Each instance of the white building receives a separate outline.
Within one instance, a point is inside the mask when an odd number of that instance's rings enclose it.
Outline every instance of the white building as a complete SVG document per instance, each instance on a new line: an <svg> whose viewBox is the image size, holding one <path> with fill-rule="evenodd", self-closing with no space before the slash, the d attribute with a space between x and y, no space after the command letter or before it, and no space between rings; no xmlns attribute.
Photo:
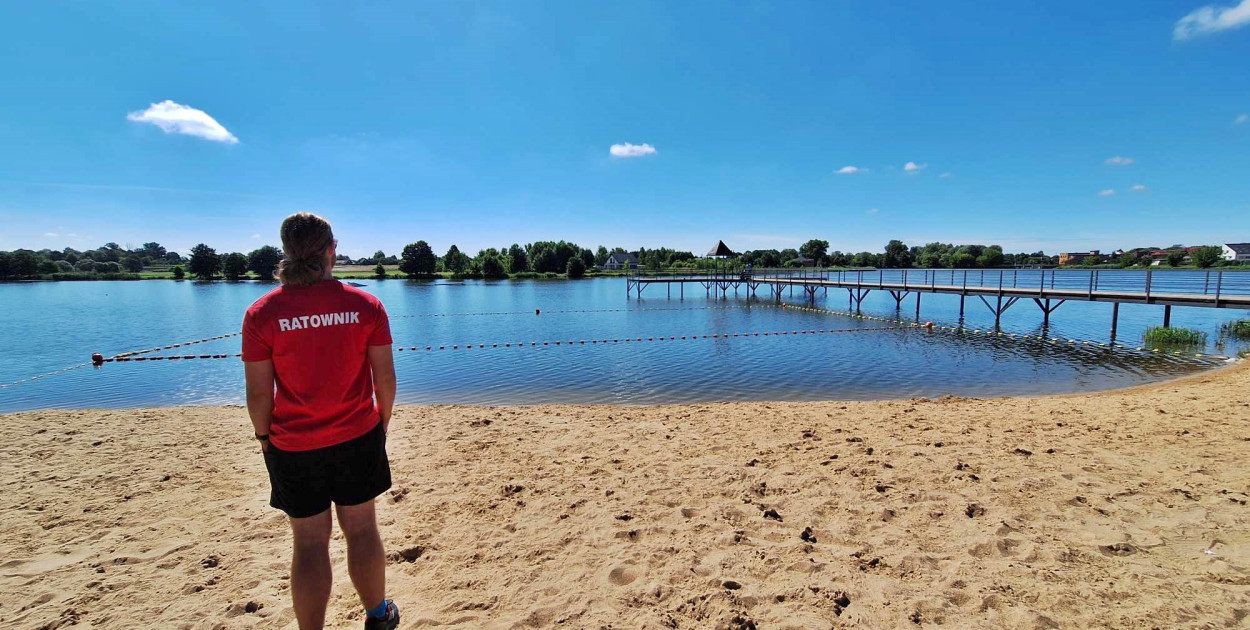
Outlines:
<svg viewBox="0 0 1250 630"><path fill-rule="evenodd" d="M1224 259L1230 261L1250 261L1250 243L1232 243L1222 245Z"/></svg>

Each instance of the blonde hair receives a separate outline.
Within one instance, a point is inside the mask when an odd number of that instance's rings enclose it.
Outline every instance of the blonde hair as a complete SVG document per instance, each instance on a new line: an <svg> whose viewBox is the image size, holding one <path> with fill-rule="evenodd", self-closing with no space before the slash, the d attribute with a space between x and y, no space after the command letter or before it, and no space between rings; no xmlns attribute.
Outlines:
<svg viewBox="0 0 1250 630"><path fill-rule="evenodd" d="M285 256L278 266L277 275L282 284L296 286L310 286L322 280L326 267L325 254L335 241L330 223L320 216L306 212L300 212L291 215L284 220L280 229L280 235Z"/></svg>

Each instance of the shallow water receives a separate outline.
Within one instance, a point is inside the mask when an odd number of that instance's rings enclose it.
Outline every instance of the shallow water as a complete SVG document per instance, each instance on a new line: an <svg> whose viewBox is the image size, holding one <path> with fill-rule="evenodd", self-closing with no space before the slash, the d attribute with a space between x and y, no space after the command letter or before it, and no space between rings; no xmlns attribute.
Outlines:
<svg viewBox="0 0 1250 630"><path fill-rule="evenodd" d="M396 345L420 349L397 354L400 402L504 404L573 403L647 404L742 400L880 399L946 395L983 396L1052 393L1110 388L1164 379L1217 365L1216 361L970 334L927 333L914 328L816 334L591 344L592 340L833 329L880 329L889 323L773 306L733 296L718 301L688 286L683 300L667 299L662 287L651 287L641 300L625 298L625 279L609 278L583 281L440 282L360 281L387 304ZM0 284L0 384L87 362L93 351L109 356L124 351L198 339L238 331L245 307L273 286L254 282L201 284L187 281ZM0 410L243 403L242 369L237 359L116 364L78 369L0 389ZM1111 304L1069 302L1051 315L1050 337L1108 342ZM1174 307L1172 325L1201 328L1210 334L1205 352L1232 355L1244 345L1220 338L1219 325L1246 312ZM1161 323L1162 306L1123 305L1120 312L1119 343L1137 347L1145 327ZM1003 332L1033 335L1043 332L1041 311L1023 300L1003 316ZM958 296L925 294L919 320L948 326L958 323ZM914 294L897 314L889 294L876 291L863 302L864 314L915 320ZM159 354L237 353L240 340L234 337ZM969 331L993 327L993 315L977 300L968 300L965 325ZM845 291L818 295L816 306L846 311ZM800 306L801 290L785 301ZM465 344L489 346L465 351Z"/></svg>

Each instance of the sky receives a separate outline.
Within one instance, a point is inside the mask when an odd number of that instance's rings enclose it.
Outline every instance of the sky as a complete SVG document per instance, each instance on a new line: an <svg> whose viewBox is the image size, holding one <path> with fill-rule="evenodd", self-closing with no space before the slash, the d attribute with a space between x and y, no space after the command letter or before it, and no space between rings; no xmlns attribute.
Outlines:
<svg viewBox="0 0 1250 630"><path fill-rule="evenodd" d="M0 249L84 247L156 241L181 252L202 241L225 253L276 243L281 218L300 210L326 215L334 225L342 253L361 257L424 239L440 254L453 242L466 251L560 238L591 247L673 247L703 253L721 239L736 250L793 247L817 237L844 251L879 251L887 241L1001 244L1009 253L1250 241L1250 0L1099 1L888 3L870 1L565 1L177 2L6 2L0 9Z"/></svg>

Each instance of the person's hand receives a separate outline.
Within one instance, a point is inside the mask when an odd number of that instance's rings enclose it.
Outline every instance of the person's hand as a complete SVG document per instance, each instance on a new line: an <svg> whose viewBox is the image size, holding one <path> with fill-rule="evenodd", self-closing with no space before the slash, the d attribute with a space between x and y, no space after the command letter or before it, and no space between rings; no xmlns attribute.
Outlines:
<svg viewBox="0 0 1250 630"><path fill-rule="evenodd" d="M383 429L384 435L388 433L390 419L389 415L381 418Z"/></svg>

